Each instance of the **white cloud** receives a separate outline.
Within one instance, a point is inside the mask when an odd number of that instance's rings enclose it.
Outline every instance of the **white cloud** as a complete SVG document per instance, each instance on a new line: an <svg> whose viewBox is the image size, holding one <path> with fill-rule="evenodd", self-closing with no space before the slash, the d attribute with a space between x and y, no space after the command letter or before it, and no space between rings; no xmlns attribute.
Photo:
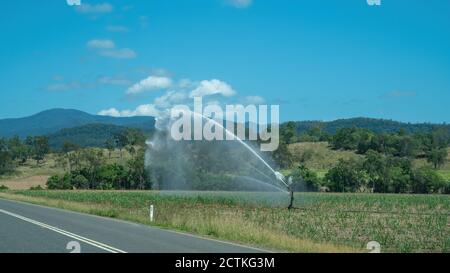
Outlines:
<svg viewBox="0 0 450 273"><path fill-rule="evenodd" d="M236 93L229 84L226 83L222 81L215 79L209 81L205 80L200 82L199 86L190 93L190 97L198 97L214 95L221 95L227 97L229 97L235 95Z"/></svg>
<svg viewBox="0 0 450 273"><path fill-rule="evenodd" d="M103 50L99 52L100 55L106 57L114 58L119 59L131 59L136 57L137 56L136 52L131 49L127 48L122 48L124 49L115 49Z"/></svg>
<svg viewBox="0 0 450 273"><path fill-rule="evenodd" d="M150 104L139 105L135 110L124 110L120 111L115 108L106 109L99 112L98 115L106 116L119 117L123 117L144 116L151 116L156 117L160 115L160 112L154 105Z"/></svg>
<svg viewBox="0 0 450 273"><path fill-rule="evenodd" d="M252 0L226 0L226 2L227 4L237 8L244 8L248 7L252 4Z"/></svg>
<svg viewBox="0 0 450 273"><path fill-rule="evenodd" d="M172 84L172 80L167 77L151 76L145 79L144 79L130 87L126 92L126 94L131 95L142 93L142 92L152 90L169 88Z"/></svg>
<svg viewBox="0 0 450 273"><path fill-rule="evenodd" d="M178 104L184 102L188 97L186 93L182 92L170 91L163 95L164 96L159 97L154 100L154 105L155 105L159 108L168 108L174 105L174 104Z"/></svg>
<svg viewBox="0 0 450 273"><path fill-rule="evenodd" d="M119 59L131 59L136 57L137 56L136 52L131 49L127 48L117 49L115 44L114 41L106 39L94 39L87 42L87 47L91 49L97 50L99 51L97 51L100 56Z"/></svg>
<svg viewBox="0 0 450 273"><path fill-rule="evenodd" d="M198 86L198 83L186 78L183 78L185 79L181 79L178 83L178 86L183 89L192 88L194 88L197 84Z"/></svg>
<svg viewBox="0 0 450 273"><path fill-rule="evenodd" d="M94 5L84 3L81 5L76 7L76 10L81 13L90 14L109 13L113 11L115 9L114 8L111 4L107 3L105 3Z"/></svg>
<svg viewBox="0 0 450 273"><path fill-rule="evenodd" d="M115 48L115 44L112 40L104 39L95 39L88 41L87 46L88 48L95 49L113 49Z"/></svg>
<svg viewBox="0 0 450 273"><path fill-rule="evenodd" d="M133 115L136 116L159 116L159 110L157 110L155 106L151 104L147 104L145 105L141 105L136 108L133 112Z"/></svg>
<svg viewBox="0 0 450 273"><path fill-rule="evenodd" d="M121 115L121 113L115 108L111 108L109 109L103 110L98 113L98 115L105 116L120 117Z"/></svg>
<svg viewBox="0 0 450 273"><path fill-rule="evenodd" d="M253 104L257 105L266 103L265 102L265 99L259 96L246 96L244 99L244 103L247 104Z"/></svg>

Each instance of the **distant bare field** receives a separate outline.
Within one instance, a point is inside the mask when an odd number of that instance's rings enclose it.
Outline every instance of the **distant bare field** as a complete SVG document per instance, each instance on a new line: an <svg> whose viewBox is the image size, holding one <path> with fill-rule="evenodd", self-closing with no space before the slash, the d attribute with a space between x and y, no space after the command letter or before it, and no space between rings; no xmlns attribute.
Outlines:
<svg viewBox="0 0 450 273"><path fill-rule="evenodd" d="M2 180L0 180L0 185L4 185L13 190L21 190L28 189L32 187L40 186L44 188L46 187L46 183L49 177L48 175L38 175L34 176L18 178L14 178Z"/></svg>

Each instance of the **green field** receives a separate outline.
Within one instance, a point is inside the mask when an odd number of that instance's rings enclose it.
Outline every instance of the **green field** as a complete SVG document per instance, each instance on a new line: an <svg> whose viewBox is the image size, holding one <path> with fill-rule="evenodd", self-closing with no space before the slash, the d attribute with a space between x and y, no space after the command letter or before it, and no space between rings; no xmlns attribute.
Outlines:
<svg viewBox="0 0 450 273"><path fill-rule="evenodd" d="M0 193L0 197L64 208L99 215L123 219L233 241L280 251L297 252L364 252L367 243L374 240L380 243L384 252L450 252L450 197L443 195L401 195L379 194L341 194L303 193L297 194L295 204L297 209L288 212L286 208L288 197L284 194L214 192L170 192L104 191L100 192L88 191L5 191ZM150 204L155 205L156 211L155 222L150 223L148 219L148 208Z"/></svg>

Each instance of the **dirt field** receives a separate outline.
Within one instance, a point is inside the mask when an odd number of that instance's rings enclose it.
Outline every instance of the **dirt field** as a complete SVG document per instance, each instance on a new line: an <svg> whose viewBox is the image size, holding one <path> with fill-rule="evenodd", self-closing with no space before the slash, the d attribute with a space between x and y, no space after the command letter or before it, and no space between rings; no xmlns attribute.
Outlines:
<svg viewBox="0 0 450 273"><path fill-rule="evenodd" d="M20 190L29 189L30 187L34 187L39 185L44 188L45 188L47 180L48 180L49 176L45 175L38 175L34 176L19 178L0 180L0 185L4 185L13 190Z"/></svg>

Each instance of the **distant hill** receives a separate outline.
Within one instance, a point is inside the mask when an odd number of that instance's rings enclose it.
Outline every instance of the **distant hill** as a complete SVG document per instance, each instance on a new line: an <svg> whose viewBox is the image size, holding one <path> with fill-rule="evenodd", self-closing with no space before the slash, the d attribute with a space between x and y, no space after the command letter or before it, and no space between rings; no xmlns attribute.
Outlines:
<svg viewBox="0 0 450 273"><path fill-rule="evenodd" d="M53 109L44 111L29 117L9 119L4 119L0 120L0 137L12 137L16 135L22 138L29 136L44 135L55 133L60 130L65 129L83 126L89 124L104 124L149 130L154 128L155 120L153 117L116 117L93 115L78 110L66 109Z"/></svg>
<svg viewBox="0 0 450 273"><path fill-rule="evenodd" d="M106 140L127 128L136 128L148 132L154 129L155 123L155 118L151 117L133 117L121 118L106 116L92 115L78 110L66 109L51 109L29 117L10 119L0 119L0 137L5 137L9 138L17 135L22 138L29 136L46 135L50 137L50 143L53 148L59 148L66 140L77 144L84 147L103 146ZM334 134L339 128L350 128L355 127L369 129L378 133L387 133L398 132L401 128L410 133L430 132L432 130L438 128L442 128L446 130L450 133L450 125L442 124L420 123L414 124L382 119L360 118L353 118L349 119L341 119L333 121L300 121L296 122L297 131L300 134L314 127L319 127L329 134Z"/></svg>
<svg viewBox="0 0 450 273"><path fill-rule="evenodd" d="M81 126L65 129L60 130L54 133L47 135L49 139L49 143L52 149L60 150L66 141L73 143L80 147L105 147L105 141L110 140L115 136L124 131L129 127L120 126L108 124L89 124Z"/></svg>
<svg viewBox="0 0 450 273"><path fill-rule="evenodd" d="M444 124L420 123L403 123L401 122L383 119L361 118L352 118L348 119L341 119L327 122L321 121L300 121L296 122L297 130L300 134L314 127L319 127L326 132L330 134L335 134L338 129L345 128L350 128L354 127L359 128L368 129L377 133L392 133L397 132L402 129L409 133L425 133L437 128L442 128L446 130L450 133L450 125Z"/></svg>

